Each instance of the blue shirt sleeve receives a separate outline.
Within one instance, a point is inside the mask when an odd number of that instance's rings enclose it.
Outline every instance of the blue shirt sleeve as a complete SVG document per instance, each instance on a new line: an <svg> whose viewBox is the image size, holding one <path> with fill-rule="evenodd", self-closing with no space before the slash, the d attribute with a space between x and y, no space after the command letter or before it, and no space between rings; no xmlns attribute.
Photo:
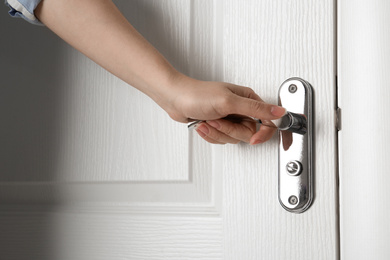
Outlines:
<svg viewBox="0 0 390 260"><path fill-rule="evenodd" d="M33 24L39 25L43 25L34 14L34 11L37 6L41 1L42 0L5 0L5 4L9 6L10 8L9 14L13 17L23 18L24 19L29 22Z"/></svg>

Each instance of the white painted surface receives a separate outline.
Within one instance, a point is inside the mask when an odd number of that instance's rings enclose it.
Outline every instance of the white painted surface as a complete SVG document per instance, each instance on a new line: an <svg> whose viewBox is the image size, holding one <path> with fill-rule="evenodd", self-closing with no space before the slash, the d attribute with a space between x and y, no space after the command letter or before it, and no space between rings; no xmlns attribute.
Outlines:
<svg viewBox="0 0 390 260"><path fill-rule="evenodd" d="M389 222L390 210L388 199L390 195L390 179L388 163L390 156L390 144L388 112L390 105L390 92L389 88L390 76L390 33L389 29L390 19L390 2L385 0L376 1L339 1L339 30L338 34L339 50L338 74L340 106L342 110L342 130L340 134L340 206L341 258L347 260L354 259L390 259L390 226Z"/></svg>
<svg viewBox="0 0 390 260"><path fill-rule="evenodd" d="M224 146L223 196L224 202L223 206L225 245L225 256L229 259L337 259L336 225L335 140L334 113L335 101L334 79L335 67L334 38L334 12L333 1L250 1L240 2L231 0L224 3L224 80L253 87L267 101L276 103L279 86L286 79L293 76L302 77L311 83L314 89L315 103L315 159L315 200L312 206L306 213L298 215L285 212L277 201L277 137L262 146L251 147L242 145L238 147Z"/></svg>
<svg viewBox="0 0 390 260"><path fill-rule="evenodd" d="M1 128L6 143L1 148L1 173L0 196L2 204L0 241L8 248L2 254L9 258L25 259L104 259L337 259L336 183L335 179L336 157L334 116L335 100L334 74L335 70L335 17L333 1L314 2L306 1L185 1L176 0L156 1L115 1L127 17L175 66L189 75L207 80L223 80L252 87L267 101L276 103L279 85L287 78L297 76L308 80L315 90L316 112L316 189L314 205L305 213L298 215L285 212L279 204L277 197L277 137L263 145L252 147L243 144L220 147L207 144L195 135L187 136L186 126L171 121L155 104L62 43L43 29L1 15L2 35L14 34L1 43L0 49L22 47L22 53L1 52L0 72L6 83L5 92L1 101L8 128ZM26 51L28 43L20 41L25 33L34 35L33 51ZM4 75L17 75L21 70L26 76L16 81ZM23 252L16 248L23 243Z"/></svg>

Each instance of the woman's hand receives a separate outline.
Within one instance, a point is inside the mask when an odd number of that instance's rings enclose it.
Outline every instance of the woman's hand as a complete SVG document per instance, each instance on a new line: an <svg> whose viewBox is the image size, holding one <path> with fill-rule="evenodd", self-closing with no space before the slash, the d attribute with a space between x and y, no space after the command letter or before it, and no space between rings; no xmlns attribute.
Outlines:
<svg viewBox="0 0 390 260"><path fill-rule="evenodd" d="M246 119L239 121L225 119L229 115L239 115L243 117L252 117L264 120L276 119L284 115L285 110L280 107L265 103L252 89L227 83L199 81L185 76L172 67L166 59L135 30L110 0L42 0L34 12L41 22L70 44L103 67L129 84L135 87L150 97L156 102L175 120L181 122L188 122L195 119L207 121L199 125L196 130L206 141L213 143L235 143L242 141L255 144L264 142L271 138L275 129L263 126L257 134L255 121Z"/></svg>
<svg viewBox="0 0 390 260"><path fill-rule="evenodd" d="M276 129L266 126L262 126L259 132L256 133L256 122L251 117L263 120L270 120L282 117L286 112L284 108L266 103L250 88L222 82L209 82L196 80L183 75L179 75L172 84L171 91L167 92L166 98L167 102L158 102L168 113L175 120L181 122L189 122L193 120L203 120L207 121L197 126L196 130L202 138L211 143L223 144L228 143L237 143L241 141L253 144L263 143L271 138Z"/></svg>

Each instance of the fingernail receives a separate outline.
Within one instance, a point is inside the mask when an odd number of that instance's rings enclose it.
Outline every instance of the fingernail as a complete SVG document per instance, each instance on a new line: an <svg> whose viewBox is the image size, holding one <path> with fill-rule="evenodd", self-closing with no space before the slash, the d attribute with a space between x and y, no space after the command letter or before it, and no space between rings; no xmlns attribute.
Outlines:
<svg viewBox="0 0 390 260"><path fill-rule="evenodd" d="M206 136L209 132L209 131L208 127L204 124L202 124L198 126L197 129L198 130L205 134Z"/></svg>
<svg viewBox="0 0 390 260"><path fill-rule="evenodd" d="M208 124L213 127L217 129L221 129L219 128L221 127L219 123L215 121L206 121L207 123Z"/></svg>
<svg viewBox="0 0 390 260"><path fill-rule="evenodd" d="M197 129L196 128L196 132L202 137L205 137L207 135L205 134Z"/></svg>
<svg viewBox="0 0 390 260"><path fill-rule="evenodd" d="M278 106L272 106L271 109L271 114L275 116L280 117L286 114L286 109L282 107Z"/></svg>

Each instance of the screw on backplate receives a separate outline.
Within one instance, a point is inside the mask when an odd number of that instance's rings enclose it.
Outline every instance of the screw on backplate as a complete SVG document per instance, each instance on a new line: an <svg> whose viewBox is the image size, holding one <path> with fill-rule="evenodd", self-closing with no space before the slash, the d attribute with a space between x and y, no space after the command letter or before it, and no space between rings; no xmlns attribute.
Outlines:
<svg viewBox="0 0 390 260"><path fill-rule="evenodd" d="M291 161L287 163L286 168L287 172L291 175L295 176L300 174L302 170L302 168L300 162L296 161Z"/></svg>
<svg viewBox="0 0 390 260"><path fill-rule="evenodd" d="M298 202L298 198L295 196L293 195L289 197L288 202L292 205L296 205Z"/></svg>
<svg viewBox="0 0 390 260"><path fill-rule="evenodd" d="M295 93L297 90L297 86L295 84L291 84L288 89L290 93Z"/></svg>

